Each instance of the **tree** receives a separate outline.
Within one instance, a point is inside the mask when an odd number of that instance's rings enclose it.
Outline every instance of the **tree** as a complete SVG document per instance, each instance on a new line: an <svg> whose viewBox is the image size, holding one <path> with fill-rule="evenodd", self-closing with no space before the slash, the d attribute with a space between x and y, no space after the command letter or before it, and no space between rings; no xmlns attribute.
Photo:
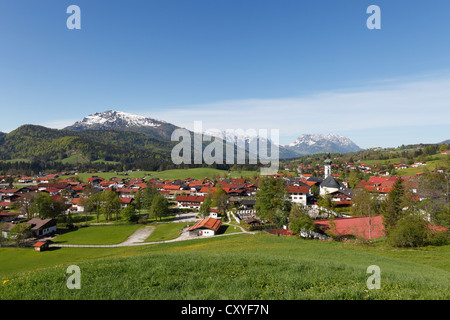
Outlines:
<svg viewBox="0 0 450 320"><path fill-rule="evenodd" d="M101 197L101 193L93 193L88 199L85 206L85 212L95 212L96 214L97 223L99 223L99 218L101 211L101 205L102 201Z"/></svg>
<svg viewBox="0 0 450 320"><path fill-rule="evenodd" d="M212 198L212 202L211 206L213 207L217 207L221 215L225 215L228 205L228 198L226 193L223 189L221 184L218 184L213 194Z"/></svg>
<svg viewBox="0 0 450 320"><path fill-rule="evenodd" d="M116 192L112 190L107 190L102 193L100 197L101 199L101 210L107 222L111 219L112 214L115 213L116 217L116 222L118 221L118 217L120 210L121 206L121 202Z"/></svg>
<svg viewBox="0 0 450 320"><path fill-rule="evenodd" d="M142 206L142 192L139 190L138 190L135 195L134 198L134 209L140 211Z"/></svg>
<svg viewBox="0 0 450 320"><path fill-rule="evenodd" d="M53 217L55 218L60 215L65 213L65 211L71 206L67 204L66 203L66 199L62 197L56 197L53 201Z"/></svg>
<svg viewBox="0 0 450 320"><path fill-rule="evenodd" d="M131 205L126 206L121 212L122 217L127 221L130 222L136 221L137 220L137 216L135 210L135 208Z"/></svg>
<svg viewBox="0 0 450 320"><path fill-rule="evenodd" d="M362 216L369 217L368 226L369 239L373 238L372 237L373 226L372 223L372 218L377 215L378 211L378 207L376 199L372 195L367 189L363 188L356 188L353 195L352 199L353 205L351 208L351 212L353 216Z"/></svg>
<svg viewBox="0 0 450 320"><path fill-rule="evenodd" d="M388 241L392 246L399 247L416 247L425 245L429 241L430 235L430 229L426 220L422 214L409 211L397 221L395 227L391 229L388 237Z"/></svg>
<svg viewBox="0 0 450 320"><path fill-rule="evenodd" d="M210 209L212 204L212 200L211 196L207 195L204 200L200 207L199 212L201 217L204 218L208 217L210 213Z"/></svg>
<svg viewBox="0 0 450 320"><path fill-rule="evenodd" d="M33 199L31 196L27 195L23 195L18 201L18 208L22 215L26 216L29 220L30 219L33 217L32 209L32 205Z"/></svg>
<svg viewBox="0 0 450 320"><path fill-rule="evenodd" d="M397 178L391 190L388 195L386 200L382 204L382 209L383 221L385 228L386 235L389 236L390 231L395 227L397 223L404 214L404 210L403 209L407 203L405 195L405 189L403 185L403 181L401 178Z"/></svg>
<svg viewBox="0 0 450 320"><path fill-rule="evenodd" d="M349 187L353 189L359 184L362 179L361 173L360 173L359 169L355 169L357 170L352 170L349 175Z"/></svg>
<svg viewBox="0 0 450 320"><path fill-rule="evenodd" d="M167 200L163 195L159 194L153 198L153 201L150 210L150 217L155 218L155 219L159 218L161 222L163 216L164 217L169 214L169 205Z"/></svg>
<svg viewBox="0 0 450 320"><path fill-rule="evenodd" d="M289 221L289 211L283 210L281 209L277 209L275 213L274 220L274 221L276 225L279 229L286 225L288 225Z"/></svg>
<svg viewBox="0 0 450 320"><path fill-rule="evenodd" d="M328 193L322 196L319 196L318 201L318 203L317 201L319 207L325 209L325 212L327 216L327 218L330 217L330 213L333 211L336 206L334 202L332 200L332 196Z"/></svg>
<svg viewBox="0 0 450 320"><path fill-rule="evenodd" d="M142 207L144 207L146 209L150 209L152 205L154 197L160 194L156 188L154 188L153 184L149 181L142 195L142 201L141 199Z"/></svg>
<svg viewBox="0 0 450 320"><path fill-rule="evenodd" d="M16 225L10 230L8 237L8 239L14 241L18 247L22 247L25 243L31 232L31 225L29 225L25 223L20 223Z"/></svg>
<svg viewBox="0 0 450 320"><path fill-rule="evenodd" d="M267 220L274 220L278 210L289 212L291 208L291 203L288 196L287 191L282 179L266 176L268 177L261 177L257 184L259 189L255 194L256 200L255 209L258 216L262 219Z"/></svg>
<svg viewBox="0 0 450 320"><path fill-rule="evenodd" d="M313 220L308 214L307 208L300 204L294 204L291 209L289 217L289 228L292 233L299 235L303 231L307 236L307 238L312 238L313 236L312 232L318 232L318 227Z"/></svg>
<svg viewBox="0 0 450 320"><path fill-rule="evenodd" d="M53 201L51 197L48 193L44 192L41 192L36 195L33 202L31 206L31 213L33 216L37 214L42 218L51 218L55 217L55 214L53 206Z"/></svg>
<svg viewBox="0 0 450 320"><path fill-rule="evenodd" d="M311 193L316 199L320 194L320 193L319 189L316 184L315 184L311 186Z"/></svg>
<svg viewBox="0 0 450 320"><path fill-rule="evenodd" d="M426 170L424 170L418 181L417 195L423 200L419 204L419 208L425 211L429 216L431 221L448 228L450 227L449 192L449 178L442 173L433 173L433 174Z"/></svg>
<svg viewBox="0 0 450 320"><path fill-rule="evenodd" d="M5 183L7 183L9 188L11 189L13 188L14 178L12 176L8 176L4 178Z"/></svg>

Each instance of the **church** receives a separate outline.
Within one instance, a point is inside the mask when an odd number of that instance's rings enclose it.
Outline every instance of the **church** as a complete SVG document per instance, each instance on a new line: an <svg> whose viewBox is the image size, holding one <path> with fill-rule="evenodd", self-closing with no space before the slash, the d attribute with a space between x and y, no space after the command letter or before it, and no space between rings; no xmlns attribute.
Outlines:
<svg viewBox="0 0 450 320"><path fill-rule="evenodd" d="M320 184L320 195L324 195L333 193L337 191L342 188L346 188L343 184L338 182L332 175L332 171L331 166L332 162L328 155L327 159L324 162L324 179Z"/></svg>
<svg viewBox="0 0 450 320"><path fill-rule="evenodd" d="M332 201L334 202L336 206L350 206L352 202L353 193L353 189L347 188L343 183L339 182L333 177L332 172L331 166L332 162L328 154L327 158L324 162L324 180L320 183L319 188L320 195L323 196L328 194L332 197Z"/></svg>

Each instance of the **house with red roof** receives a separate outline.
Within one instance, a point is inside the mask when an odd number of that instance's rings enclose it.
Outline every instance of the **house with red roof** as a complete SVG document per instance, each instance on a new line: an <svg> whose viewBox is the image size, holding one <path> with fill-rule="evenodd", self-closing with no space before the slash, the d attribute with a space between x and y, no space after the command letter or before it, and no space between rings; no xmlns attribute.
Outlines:
<svg viewBox="0 0 450 320"><path fill-rule="evenodd" d="M84 205L86 201L86 199L80 198L74 198L70 201L71 206L72 207L68 209L71 211L82 212L84 212Z"/></svg>
<svg viewBox="0 0 450 320"><path fill-rule="evenodd" d="M300 204L305 205L307 204L307 196L310 192L310 188L307 186L288 186L287 189L291 202Z"/></svg>
<svg viewBox="0 0 450 320"><path fill-rule="evenodd" d="M120 199L122 208L124 208L130 205L134 202L134 198L122 197L118 198Z"/></svg>
<svg viewBox="0 0 450 320"><path fill-rule="evenodd" d="M196 209L200 208L200 207L203 202L205 198L205 196L195 196L185 195L181 195L176 197L175 201L177 202L177 207L180 208L191 208Z"/></svg>
<svg viewBox="0 0 450 320"><path fill-rule="evenodd" d="M222 221L221 220L210 217L206 219L204 219L199 221L188 229L187 232L188 230L190 236L214 236L218 231L222 223Z"/></svg>

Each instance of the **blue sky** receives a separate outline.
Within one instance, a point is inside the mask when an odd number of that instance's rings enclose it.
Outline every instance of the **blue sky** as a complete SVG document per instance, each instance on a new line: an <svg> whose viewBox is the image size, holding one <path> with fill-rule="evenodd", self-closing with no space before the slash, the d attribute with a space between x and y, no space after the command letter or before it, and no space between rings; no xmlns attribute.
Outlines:
<svg viewBox="0 0 450 320"><path fill-rule="evenodd" d="M386 147L412 143L436 143L450 138L450 2L446 0L422 1L350 0L305 1L295 0L139 0L126 1L0 0L0 131L8 132L24 124L37 124L55 128L67 126L89 114L112 109L145 115L192 129L194 121L203 121L203 128L234 129L280 129L280 143L287 144L303 133L334 133L346 136L363 148L380 146ZM81 8L81 30L68 30L66 8L73 3ZM368 30L366 8L373 3L381 8L381 30Z"/></svg>

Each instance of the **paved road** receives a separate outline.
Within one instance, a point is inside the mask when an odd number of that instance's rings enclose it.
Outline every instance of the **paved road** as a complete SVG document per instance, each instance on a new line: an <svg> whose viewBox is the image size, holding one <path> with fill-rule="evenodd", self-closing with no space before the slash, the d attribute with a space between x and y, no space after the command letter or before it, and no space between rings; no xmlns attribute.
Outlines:
<svg viewBox="0 0 450 320"><path fill-rule="evenodd" d="M154 230L156 226L147 226L139 229L135 232L126 240L121 244L123 245L137 243L143 243L151 234Z"/></svg>
<svg viewBox="0 0 450 320"><path fill-rule="evenodd" d="M126 247L148 245L167 243L182 241L208 238L217 237L227 236L245 233L250 234L256 234L252 232L245 231L241 226L236 226L241 229L241 232L231 233L205 237L194 236L190 236L188 232L183 232L178 238L170 240L153 242L142 242L149 236L143 237L149 232L153 232L153 229L145 229L148 228L155 228L151 226L147 226L138 230L134 233L125 241L119 244L109 245L81 245L59 244L50 244L49 247L68 247L91 248L107 248ZM228 223L223 223L226 225ZM231 227L235 225L230 225Z"/></svg>

